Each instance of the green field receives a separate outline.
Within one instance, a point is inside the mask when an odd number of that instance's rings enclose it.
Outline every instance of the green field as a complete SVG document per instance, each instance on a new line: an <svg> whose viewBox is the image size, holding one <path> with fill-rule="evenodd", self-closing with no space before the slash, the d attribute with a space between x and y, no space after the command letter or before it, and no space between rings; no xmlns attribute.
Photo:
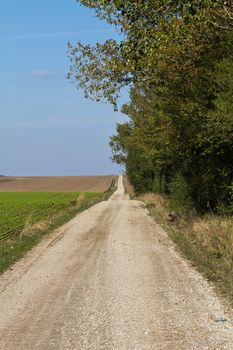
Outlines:
<svg viewBox="0 0 233 350"><path fill-rule="evenodd" d="M38 192L34 193L30 192L4 193L0 193L0 273L1 273L25 255L25 253L41 241L44 236L73 218L78 213L103 200L107 199L113 191L113 186L108 190L110 191L99 193L86 192L76 193Z"/></svg>
<svg viewBox="0 0 233 350"><path fill-rule="evenodd" d="M90 193L92 192L84 193L29 193L23 192L14 193L0 193L0 243L19 236L22 231L29 227L41 222L48 220L54 216L71 208L76 206L79 201L78 199L97 199L102 197L104 193Z"/></svg>

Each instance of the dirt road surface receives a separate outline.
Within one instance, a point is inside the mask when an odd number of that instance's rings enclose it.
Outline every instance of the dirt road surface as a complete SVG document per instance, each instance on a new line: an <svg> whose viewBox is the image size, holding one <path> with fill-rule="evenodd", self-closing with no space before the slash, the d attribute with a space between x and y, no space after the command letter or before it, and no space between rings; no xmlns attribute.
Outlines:
<svg viewBox="0 0 233 350"><path fill-rule="evenodd" d="M130 201L124 192L120 176L116 193L106 202L102 202L82 213L45 240L22 260L0 278L0 349L29 350L39 349L44 350L73 349L110 350L202 350L209 349L214 350L233 349L233 324L229 312L205 280L179 256L166 234L148 215L142 203L137 201Z"/></svg>

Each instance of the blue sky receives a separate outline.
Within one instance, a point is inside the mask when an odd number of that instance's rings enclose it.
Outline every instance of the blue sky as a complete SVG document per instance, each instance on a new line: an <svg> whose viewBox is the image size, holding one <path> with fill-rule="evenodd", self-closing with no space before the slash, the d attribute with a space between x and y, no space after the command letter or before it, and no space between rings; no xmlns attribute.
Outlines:
<svg viewBox="0 0 233 350"><path fill-rule="evenodd" d="M95 18L94 13L90 10L82 7L74 0L60 0L56 1L42 0L13 0L9 1L3 0L1 4L0 21L0 44L1 48L0 71L0 174L11 175L86 175L119 173L120 168L111 162L110 158L111 154L108 144L109 136L114 133L116 123L126 119L121 113L115 113L112 107L103 103L94 103L84 98L81 91L77 91L74 85L66 80L66 74L69 68L69 61L66 54L68 41L74 43L80 40L86 43L93 43L110 38L118 38L113 28Z"/></svg>

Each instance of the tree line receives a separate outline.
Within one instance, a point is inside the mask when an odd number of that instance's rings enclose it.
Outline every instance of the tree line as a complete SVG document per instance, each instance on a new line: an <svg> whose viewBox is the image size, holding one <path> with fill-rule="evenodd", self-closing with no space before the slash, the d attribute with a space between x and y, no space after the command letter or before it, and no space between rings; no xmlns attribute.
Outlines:
<svg viewBox="0 0 233 350"><path fill-rule="evenodd" d="M125 165L128 177L137 193L152 191L166 193L186 207L190 206L201 212L210 210L233 212L233 5L231 1L192 0L194 1L166 0L131 1L125 0L79 0L81 4L95 10L99 18L114 26L121 34L121 41L111 40L91 46L79 43L75 46L69 45L69 55L71 62L68 78L74 81L78 88L82 88L86 97L99 101L105 99L117 109L118 101L122 88L126 86L130 89L129 102L122 106L122 110L128 117L128 121L117 125L116 134L110 138L114 161Z"/></svg>

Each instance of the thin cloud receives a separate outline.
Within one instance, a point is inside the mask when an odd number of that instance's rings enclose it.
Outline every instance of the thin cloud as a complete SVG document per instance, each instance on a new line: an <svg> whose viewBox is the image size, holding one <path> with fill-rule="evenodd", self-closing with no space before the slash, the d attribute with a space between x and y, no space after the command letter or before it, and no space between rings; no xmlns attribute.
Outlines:
<svg viewBox="0 0 233 350"><path fill-rule="evenodd" d="M16 129L23 128L28 128L49 127L61 127L73 125L80 125L80 120L76 118L58 117L52 117L50 118L44 119L28 120L5 122L0 122L0 128L18 128Z"/></svg>
<svg viewBox="0 0 233 350"><path fill-rule="evenodd" d="M35 70L32 72L32 76L37 77L47 77L49 74L50 73L46 70L40 69L36 69L38 70Z"/></svg>
<svg viewBox="0 0 233 350"><path fill-rule="evenodd" d="M74 35L84 34L103 33L111 31L108 29L104 30L85 30L81 31L65 32L46 33L32 34L13 35L11 36L0 36L0 40L21 40L25 39L42 38L58 37Z"/></svg>

